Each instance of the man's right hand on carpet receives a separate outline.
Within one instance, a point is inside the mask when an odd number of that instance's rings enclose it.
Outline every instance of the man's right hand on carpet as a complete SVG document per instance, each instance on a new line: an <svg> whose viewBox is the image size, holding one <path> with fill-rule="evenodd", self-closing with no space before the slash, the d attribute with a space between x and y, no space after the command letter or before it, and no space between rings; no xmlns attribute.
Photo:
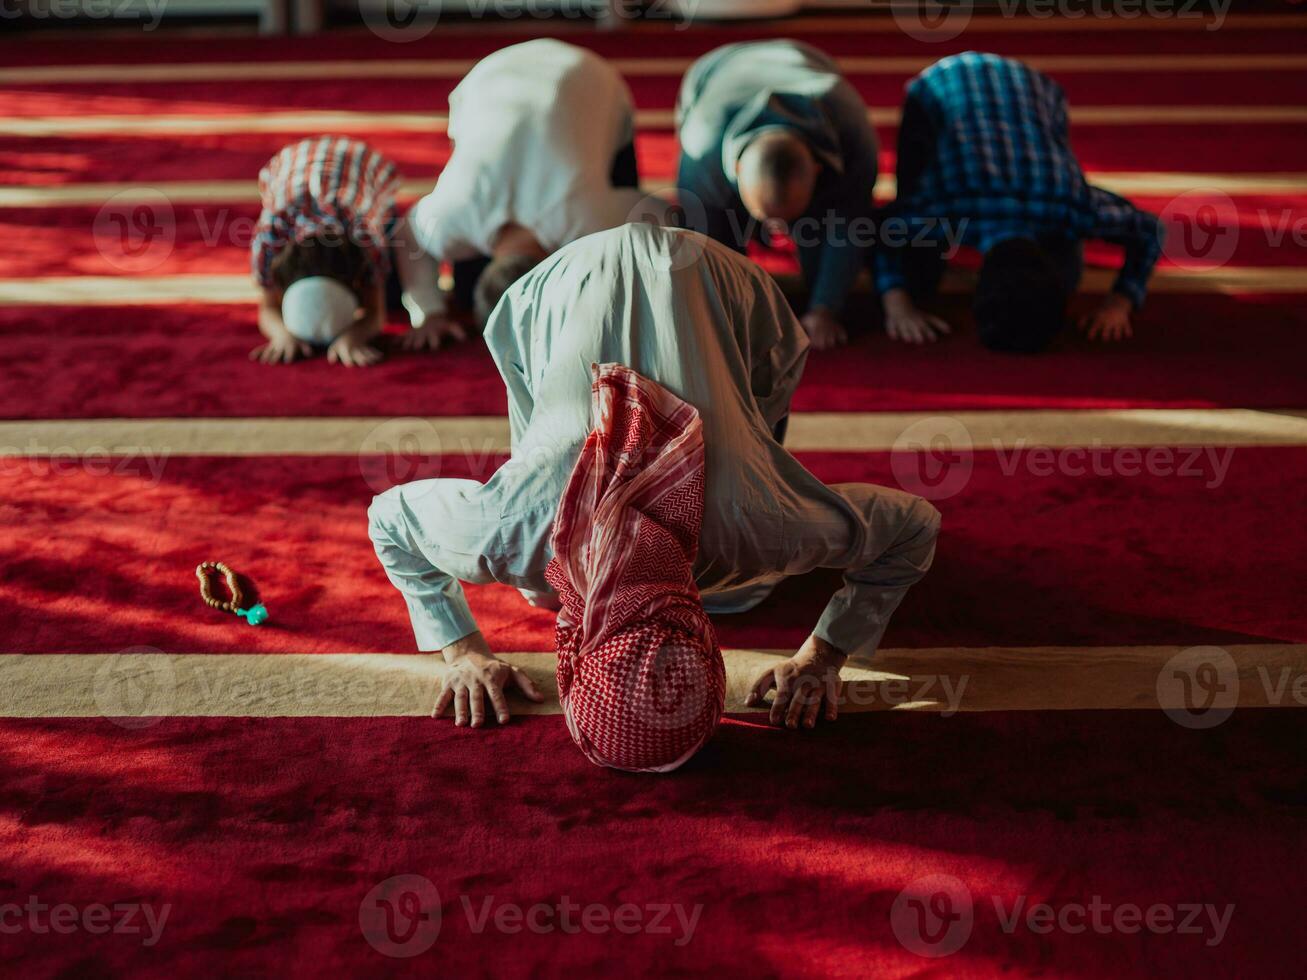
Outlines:
<svg viewBox="0 0 1307 980"><path fill-rule="evenodd" d="M883 299L884 320L887 334L892 339L915 344L931 342L952 332L946 320L924 312L916 307L905 289L892 289L886 293Z"/></svg>
<svg viewBox="0 0 1307 980"><path fill-rule="evenodd" d="M437 350L446 341L463 341L467 339L467 332L465 327L457 321L443 316L434 316L426 319L422 324L406 332L400 342L400 346L407 351Z"/></svg>
<svg viewBox="0 0 1307 980"><path fill-rule="evenodd" d="M353 335L348 331L330 344L327 353L328 361L348 367L362 367L371 366L381 361L383 356L379 350L372 346L368 342Z"/></svg>
<svg viewBox="0 0 1307 980"><path fill-rule="evenodd" d="M441 651L448 667L431 717L438 718L453 704L456 726L481 727L485 718L485 698L488 697L499 723L506 723L510 717L506 691L515 688L532 702L540 703L545 699L525 672L498 659L491 653L483 635L478 631L460 639Z"/></svg>

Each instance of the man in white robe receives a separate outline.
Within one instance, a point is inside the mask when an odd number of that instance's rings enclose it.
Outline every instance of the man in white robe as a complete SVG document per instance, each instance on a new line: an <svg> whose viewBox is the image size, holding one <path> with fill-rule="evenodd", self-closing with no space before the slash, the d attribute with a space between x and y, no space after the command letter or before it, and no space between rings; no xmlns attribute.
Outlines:
<svg viewBox="0 0 1307 980"><path fill-rule="evenodd" d="M797 728L835 717L840 667L849 655L870 656L904 594L930 568L940 516L930 503L902 491L864 484L824 485L777 442L772 433L786 415L805 362L809 340L773 279L745 258L695 232L632 223L581 239L544 261L505 293L484 333L508 392L512 456L485 484L463 479L425 480L395 487L375 498L369 513L371 538L387 574L405 597L419 650L441 651L451 668L437 709L454 704L457 724L482 723L484 691L501 721L507 719L506 685L539 699L526 676L494 658L469 609L460 582L500 582L542 597L551 593L544 576L559 499L591 427L591 364L624 364L695 407L702 417L706 489L694 579L709 612L740 611L760 602L781 579L823 567L843 569L844 581L797 655L757 680L753 701L777 686L771 721ZM794 696L806 683L816 696Z"/></svg>
<svg viewBox="0 0 1307 980"><path fill-rule="evenodd" d="M435 289L437 262L470 263L483 258L495 260L475 300L483 321L512 276L576 238L642 218L665 220L668 203L639 192L634 152L634 109L629 89L614 66L592 52L554 39L537 39L502 49L479 61L450 94L448 134L455 147L433 190L410 210L399 233L408 261L405 282L415 326L424 326L425 317L443 314L443 300Z"/></svg>

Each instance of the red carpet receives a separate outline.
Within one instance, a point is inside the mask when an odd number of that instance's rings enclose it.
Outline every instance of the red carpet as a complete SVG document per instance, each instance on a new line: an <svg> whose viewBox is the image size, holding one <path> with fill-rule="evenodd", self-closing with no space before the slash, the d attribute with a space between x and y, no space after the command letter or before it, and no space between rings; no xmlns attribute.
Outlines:
<svg viewBox="0 0 1307 980"><path fill-rule="evenodd" d="M194 307L0 307L0 335L11 358L5 369L13 383L0 387L0 417L16 418L415 415L479 415L504 413L505 399L489 354L471 345L448 348L431 357L398 354L360 378L319 361L273 370L245 361L257 339L252 310L240 305ZM953 297L944 306L957 319L959 335L952 341L919 349L893 343L875 327L880 317L865 304L849 352L813 353L794 403L798 411L827 411L1236 406L1282 408L1307 405L1300 365L1307 356L1307 302L1300 296L1236 297L1160 294L1151 298L1132 344L1104 348L1069 331L1052 352L1033 360L984 352L968 328L965 298Z"/></svg>
<svg viewBox="0 0 1307 980"><path fill-rule="evenodd" d="M156 181L215 180L255 180L259 168L280 148L305 134L297 133L246 133L158 138L154 136L61 136L39 137L0 135L0 177L6 184L43 186L94 181L139 183L143 172ZM1121 139L1119 126L1091 123L1076 125L1071 140L1087 171L1237 172L1254 173L1290 171L1301 167L1302 153L1285 151L1302 143L1302 123L1213 124L1176 122L1158 126L1158 140ZM413 179L433 180L448 154L448 142L442 134L377 132L367 133L368 143L395 161L403 174ZM649 132L635 140L642 173L673 174L677 149L671 132ZM877 126L882 148L881 171L892 174L896 127ZM206 159L202 179L193 164L198 155ZM1148 125L1127 130L1137 134L1150 130Z"/></svg>
<svg viewBox="0 0 1307 980"><path fill-rule="evenodd" d="M429 974L435 962L443 975L596 975L636 962L653 974L822 977L916 976L933 967L942 975L1289 977L1288 960L1266 936L1292 937L1307 891L1297 870L1307 857L1300 817L1307 797L1298 754L1298 719L1287 711L1240 712L1214 733L1187 732L1159 714L1132 712L967 715L948 719L905 713L855 716L799 739L749 722L727 722L707 749L674 778L650 779L600 771L576 753L559 718L530 718L478 734L401 719L175 719L135 732L102 720L0 722L6 771L0 839L11 853L0 887L21 901L33 893L72 903L144 903L168 914L161 942L146 948L136 936L47 936L35 943L0 934L0 946L12 968L39 974L189 976L221 963L226 974L264 974L271 956L303 972ZM485 907L566 901L639 907L680 905L687 921L701 905L691 942L672 912L667 933L499 934L493 925L473 931ZM387 961L359 935L359 908L377 883L399 874L425 876L439 892L440 937L427 956ZM930 875L952 875L968 890L974 925L962 951L935 962L907 951L896 938L894 901L904 886ZM1004 928L1022 897L1025 905L1129 907L1212 905L1228 919L1222 935L1204 914L1184 933L1039 934L1022 919Z"/></svg>
<svg viewBox="0 0 1307 980"><path fill-rule="evenodd" d="M653 780L598 770L583 760L556 714L474 733L418 718L166 718L132 729L103 718L16 718L24 693L7 685L0 704L0 960L31 976L368 975L604 976L617 972L715 977L1298 976L1297 921L1305 901L1300 710L1244 708L1202 732L1175 725L1141 689L1136 710L1086 711L1077 691L1058 691L1076 710L852 714L801 738L737 715L681 773ZM352 454L286 457L254 444L248 457L71 454L39 420L503 415L504 395L487 352L473 344L352 373L317 362L270 370L246 361L257 335L248 305L78 305L58 295L59 305L0 305L6 381L0 391L0 660L151 648L170 653L322 654L413 650L403 605L380 571L365 530L368 498L398 477L488 474L500 458L426 457L399 473ZM971 473L958 494L938 501L945 523L935 567L898 610L884 645L901 649L1056 646L1111 661L1120 647L1307 643L1302 574L1307 447L1197 448L1196 475L1135 476L1118 456L1113 475L1041 474L1028 452L978 450L930 461ZM129 134L106 116L214 118L306 109L441 114L455 78L355 78L332 65L323 79L108 80L102 66L233 64L234 75L274 61L471 61L524 35L444 22L422 41L391 45L359 29L312 39L122 32L5 39L0 97L0 287L43 277L245 275L250 200L193 205L173 190L173 252L152 267L120 265L98 248L94 217L118 184L244 182L294 133ZM928 60L964 49L1103 61L1050 69L1076 106L1107 108L1108 116L1073 124L1074 149L1102 181L1154 179L1139 203L1161 212L1179 189L1228 189L1239 239L1222 272L1302 268L1305 250L1293 234L1307 212L1302 122L1208 121L1212 107L1300 108L1307 93L1307 65L1231 58L1303 55L1307 18L1272 21L1233 15L1226 23L982 20L943 44L912 40L888 16L675 30L645 26L608 33L530 22L625 61L640 111L670 111L679 68L642 71L645 58L690 59L727 40L796 35L842 57ZM962 296L943 301L958 335L922 350L888 342L869 295L856 299L849 349L811 356L794 410L836 412L1198 408L1307 409L1307 303L1304 291L1205 293L1154 293L1129 344L1100 347L1069 333L1041 358L995 356L978 348ZM724 647L787 648L801 643L839 577L820 573L786 583L756 612L716 620ZM470 602L496 650L544 651L552 645L553 618L500 587L468 587ZM217 557L251 577L274 618L258 631L198 604L192 568ZM872 451L799 454L823 480L897 483L917 457ZM25 904L133 907L137 932L40 931ZM440 133L368 133L411 182L433 180L450 149ZM394 959L375 890L394 875L423 876L438 895L412 908L415 893L382 893L432 947ZM563 902L635 918L633 928L502 932L517 907L555 923ZM646 179L663 183L676 172L675 138L664 124L643 126L636 145ZM873 109L894 109L911 64L852 76ZM951 888L944 942L970 921L957 952L925 945L911 901L936 911ZM1198 115L1127 124L1114 110L1172 105ZM104 132L29 135L35 123L95 124ZM80 200L54 204L20 194L74 185ZM884 172L893 173L894 126L878 125ZM68 82L21 70L93 65ZM1090 263L1114 265L1113 250L1093 247Z"/></svg>
<svg viewBox="0 0 1307 980"><path fill-rule="evenodd" d="M171 652L320 652L412 650L407 618L375 563L363 514L373 492L390 484L381 461L336 457L166 460L157 486L151 459L124 459L114 480L61 463L9 460L0 477L13 534L0 548L0 616L10 620L9 647L29 652L104 652L141 644ZM1307 455L1298 449L1241 449L1195 460L1198 476L1043 476L1020 457L976 452L970 477L959 494L943 501L946 542L929 577L907 596L885 642L896 647L1188 644L1307 640L1307 611L1301 602L1298 569L1307 540L1302 514L1268 510L1264 499L1292 500L1307 477ZM820 573L785 583L770 602L748 615L718 618L721 641L731 647L797 648L840 581L836 574ZM255 631L197 605L189 578L173 574L212 557L225 560L260 583L276 626ZM513 588L469 585L472 608L497 650L552 650L553 616L527 606ZM804 454L801 460L826 482L866 481L898 486L889 454ZM478 476L462 456L433 458L401 475ZM1222 515L1220 527L1199 532L1214 511ZM1183 574L1183 591L1165 586Z"/></svg>

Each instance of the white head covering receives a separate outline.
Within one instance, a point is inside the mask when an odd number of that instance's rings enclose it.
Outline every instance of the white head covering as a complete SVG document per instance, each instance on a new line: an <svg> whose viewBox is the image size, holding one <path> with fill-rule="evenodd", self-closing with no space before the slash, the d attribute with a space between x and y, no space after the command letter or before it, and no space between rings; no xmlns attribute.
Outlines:
<svg viewBox="0 0 1307 980"><path fill-rule="evenodd" d="M359 301L350 289L335 279L321 276L299 279L284 291L282 303L282 318L289 332L298 339L317 345L330 345L354 320Z"/></svg>

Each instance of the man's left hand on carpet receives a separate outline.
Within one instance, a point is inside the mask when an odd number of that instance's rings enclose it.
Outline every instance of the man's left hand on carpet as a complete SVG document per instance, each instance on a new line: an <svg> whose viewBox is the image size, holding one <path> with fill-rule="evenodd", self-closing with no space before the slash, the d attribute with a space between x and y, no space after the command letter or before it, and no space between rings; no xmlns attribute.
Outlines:
<svg viewBox="0 0 1307 980"><path fill-rule="evenodd" d="M1114 341L1131 338L1133 334L1130 318L1134 306L1129 298L1119 293L1111 292L1105 297L1096 311L1080 320L1079 327L1091 340Z"/></svg>
<svg viewBox="0 0 1307 980"><path fill-rule="evenodd" d="M813 349L820 351L846 344L848 340L846 329L835 314L823 307L815 307L803 316L800 322L809 336Z"/></svg>
<svg viewBox="0 0 1307 980"><path fill-rule="evenodd" d="M841 689L840 670L848 656L826 641L811 634L801 648L792 658L762 672L753 684L745 702L748 707L762 704L767 693L774 688L776 692L770 710L769 723L796 729L801 727L814 728L819 715L824 715L825 720L834 721L837 717Z"/></svg>

